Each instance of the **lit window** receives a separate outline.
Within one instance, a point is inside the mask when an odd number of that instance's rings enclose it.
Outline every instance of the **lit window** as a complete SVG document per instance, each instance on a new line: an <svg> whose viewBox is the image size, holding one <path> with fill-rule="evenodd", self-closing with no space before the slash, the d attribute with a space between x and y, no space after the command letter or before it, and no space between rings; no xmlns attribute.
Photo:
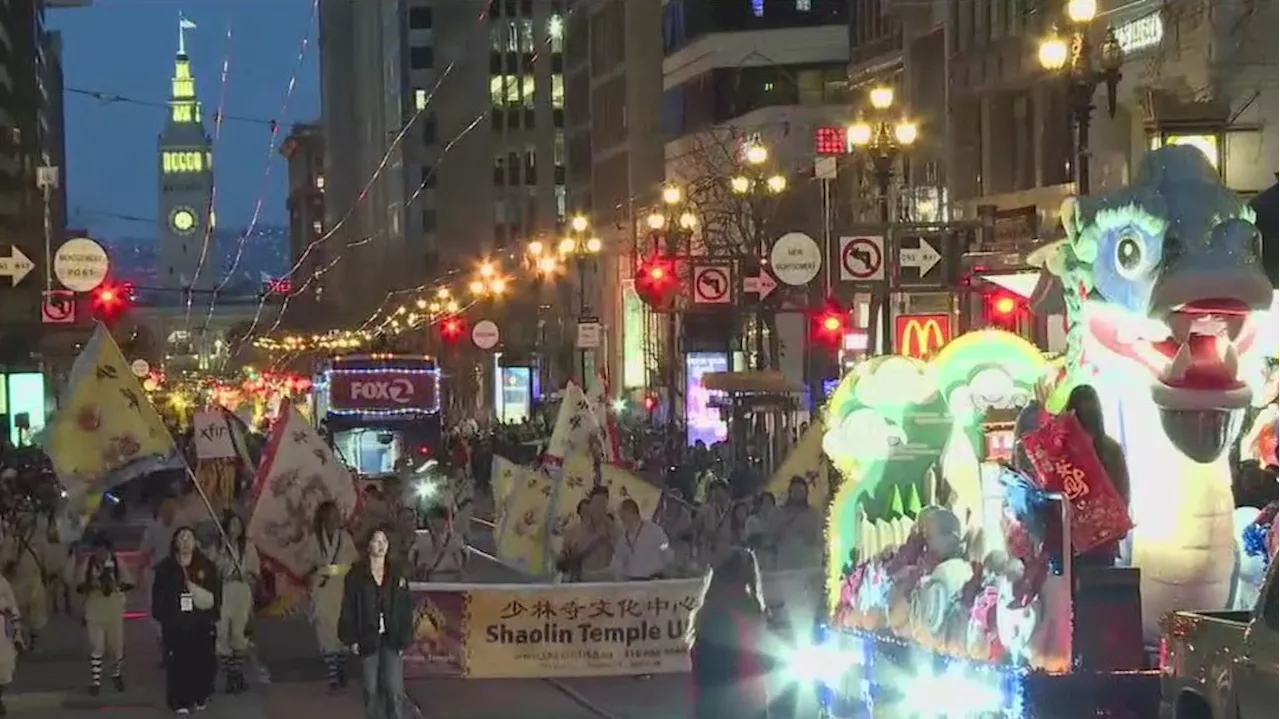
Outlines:
<svg viewBox="0 0 1280 719"><path fill-rule="evenodd" d="M561 185L556 185L555 190L556 211L558 221L562 223L566 220L567 214L567 190L565 186Z"/></svg>
<svg viewBox="0 0 1280 719"><path fill-rule="evenodd" d="M177 78L172 81L172 96L176 99L188 99L194 97L194 81L190 79Z"/></svg>
<svg viewBox="0 0 1280 719"><path fill-rule="evenodd" d="M198 151L163 152L162 159L162 169L165 174L200 172L206 168L206 154Z"/></svg>
<svg viewBox="0 0 1280 719"><path fill-rule="evenodd" d="M560 166L565 165L565 133L561 130L556 130L554 136L553 152L554 164Z"/></svg>
<svg viewBox="0 0 1280 719"><path fill-rule="evenodd" d="M414 103L416 111L421 111L426 107L428 100L428 92L424 89L414 89Z"/></svg>
<svg viewBox="0 0 1280 719"><path fill-rule="evenodd" d="M534 53L534 43L533 22L529 19L520 19L520 52L527 53Z"/></svg>
<svg viewBox="0 0 1280 719"><path fill-rule="evenodd" d="M502 106L504 101L503 76L499 75L497 76L491 76L490 83L491 101L493 106L498 107Z"/></svg>
<svg viewBox="0 0 1280 719"><path fill-rule="evenodd" d="M518 106L520 103L521 84L520 86L519 76L515 75L504 75L505 99L507 106Z"/></svg>
<svg viewBox="0 0 1280 719"><path fill-rule="evenodd" d="M550 39L551 47L553 53L559 53L563 52L563 20L559 14L551 16L548 25L548 35Z"/></svg>
<svg viewBox="0 0 1280 719"><path fill-rule="evenodd" d="M553 74L551 77L551 92L552 106L556 109L562 109L564 105L564 83L563 76L559 74Z"/></svg>
<svg viewBox="0 0 1280 719"><path fill-rule="evenodd" d="M535 75L523 75L522 86L522 99L525 107L534 107L534 102L536 84Z"/></svg>
<svg viewBox="0 0 1280 719"><path fill-rule="evenodd" d="M802 12L807 12L812 10L812 0L796 0L796 10Z"/></svg>
<svg viewBox="0 0 1280 719"><path fill-rule="evenodd" d="M316 235L320 235L323 231L323 223L319 220L315 220L312 224L313 231Z"/></svg>
<svg viewBox="0 0 1280 719"><path fill-rule="evenodd" d="M175 123L192 123L194 117L193 108L191 103L181 103L173 105L172 111L172 118Z"/></svg>
<svg viewBox="0 0 1280 719"><path fill-rule="evenodd" d="M315 185L316 189L323 190L325 187L325 175L317 175L315 179Z"/></svg>

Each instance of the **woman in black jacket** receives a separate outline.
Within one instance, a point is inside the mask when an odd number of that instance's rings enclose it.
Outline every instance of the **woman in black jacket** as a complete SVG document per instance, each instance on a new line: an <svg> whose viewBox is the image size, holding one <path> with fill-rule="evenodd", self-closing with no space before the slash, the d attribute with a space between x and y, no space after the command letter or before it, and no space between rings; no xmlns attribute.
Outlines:
<svg viewBox="0 0 1280 719"><path fill-rule="evenodd" d="M402 719L405 715L403 663L403 652L411 646L414 634L414 606L405 569L392 563L388 557L390 530L384 527L373 531L368 541L366 556L350 570L345 579L343 603L339 625L339 639L361 658L366 719Z"/></svg>
<svg viewBox="0 0 1280 719"><path fill-rule="evenodd" d="M179 714L188 714L193 709L203 709L212 695L217 667L216 656L216 630L220 608L220 580L216 565L196 548L196 537L192 527L184 526L175 531L168 556L157 565L154 572L151 613L161 627L166 669L166 693L168 706Z"/></svg>
<svg viewBox="0 0 1280 719"><path fill-rule="evenodd" d="M693 621L691 655L694 702L694 716L698 719L768 719L770 700L766 679L771 668L767 650L768 634L757 560L750 550L733 547L714 569L708 580L701 605Z"/></svg>

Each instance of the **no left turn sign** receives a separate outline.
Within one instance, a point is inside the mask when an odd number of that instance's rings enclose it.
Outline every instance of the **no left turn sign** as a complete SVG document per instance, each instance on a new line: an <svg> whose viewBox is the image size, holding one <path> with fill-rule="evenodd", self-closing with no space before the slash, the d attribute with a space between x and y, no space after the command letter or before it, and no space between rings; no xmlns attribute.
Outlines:
<svg viewBox="0 0 1280 719"><path fill-rule="evenodd" d="M726 304L731 301L730 268L723 266L702 266L693 268L693 299L696 304Z"/></svg>
<svg viewBox="0 0 1280 719"><path fill-rule="evenodd" d="M885 280L884 253L884 236L847 236L840 238L839 250L840 268L840 280L845 281L867 282Z"/></svg>

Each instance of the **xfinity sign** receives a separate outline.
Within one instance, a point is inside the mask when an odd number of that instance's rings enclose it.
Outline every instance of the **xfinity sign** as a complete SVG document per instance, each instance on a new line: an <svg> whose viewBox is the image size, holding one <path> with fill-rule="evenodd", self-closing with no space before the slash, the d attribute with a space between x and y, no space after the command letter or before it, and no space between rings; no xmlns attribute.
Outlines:
<svg viewBox="0 0 1280 719"><path fill-rule="evenodd" d="M413 382L403 378L387 381L376 380L366 381L351 381L350 393L352 400L365 400L379 402L389 402L401 405L409 404L413 400L414 390Z"/></svg>

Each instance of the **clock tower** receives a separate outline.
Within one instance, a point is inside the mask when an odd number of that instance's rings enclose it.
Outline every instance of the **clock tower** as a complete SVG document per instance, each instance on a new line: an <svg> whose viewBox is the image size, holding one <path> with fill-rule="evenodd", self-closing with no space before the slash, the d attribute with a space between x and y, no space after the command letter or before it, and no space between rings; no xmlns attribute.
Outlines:
<svg viewBox="0 0 1280 719"><path fill-rule="evenodd" d="M165 302L185 301L185 290L209 290L215 288L220 280L221 267L214 237L212 143L203 123L202 108L196 96L195 83L186 49L186 32L196 27L192 21L179 17L178 45L166 124L158 139L159 191L158 203L159 237L159 261L157 283L161 288L180 291L166 293Z"/></svg>

